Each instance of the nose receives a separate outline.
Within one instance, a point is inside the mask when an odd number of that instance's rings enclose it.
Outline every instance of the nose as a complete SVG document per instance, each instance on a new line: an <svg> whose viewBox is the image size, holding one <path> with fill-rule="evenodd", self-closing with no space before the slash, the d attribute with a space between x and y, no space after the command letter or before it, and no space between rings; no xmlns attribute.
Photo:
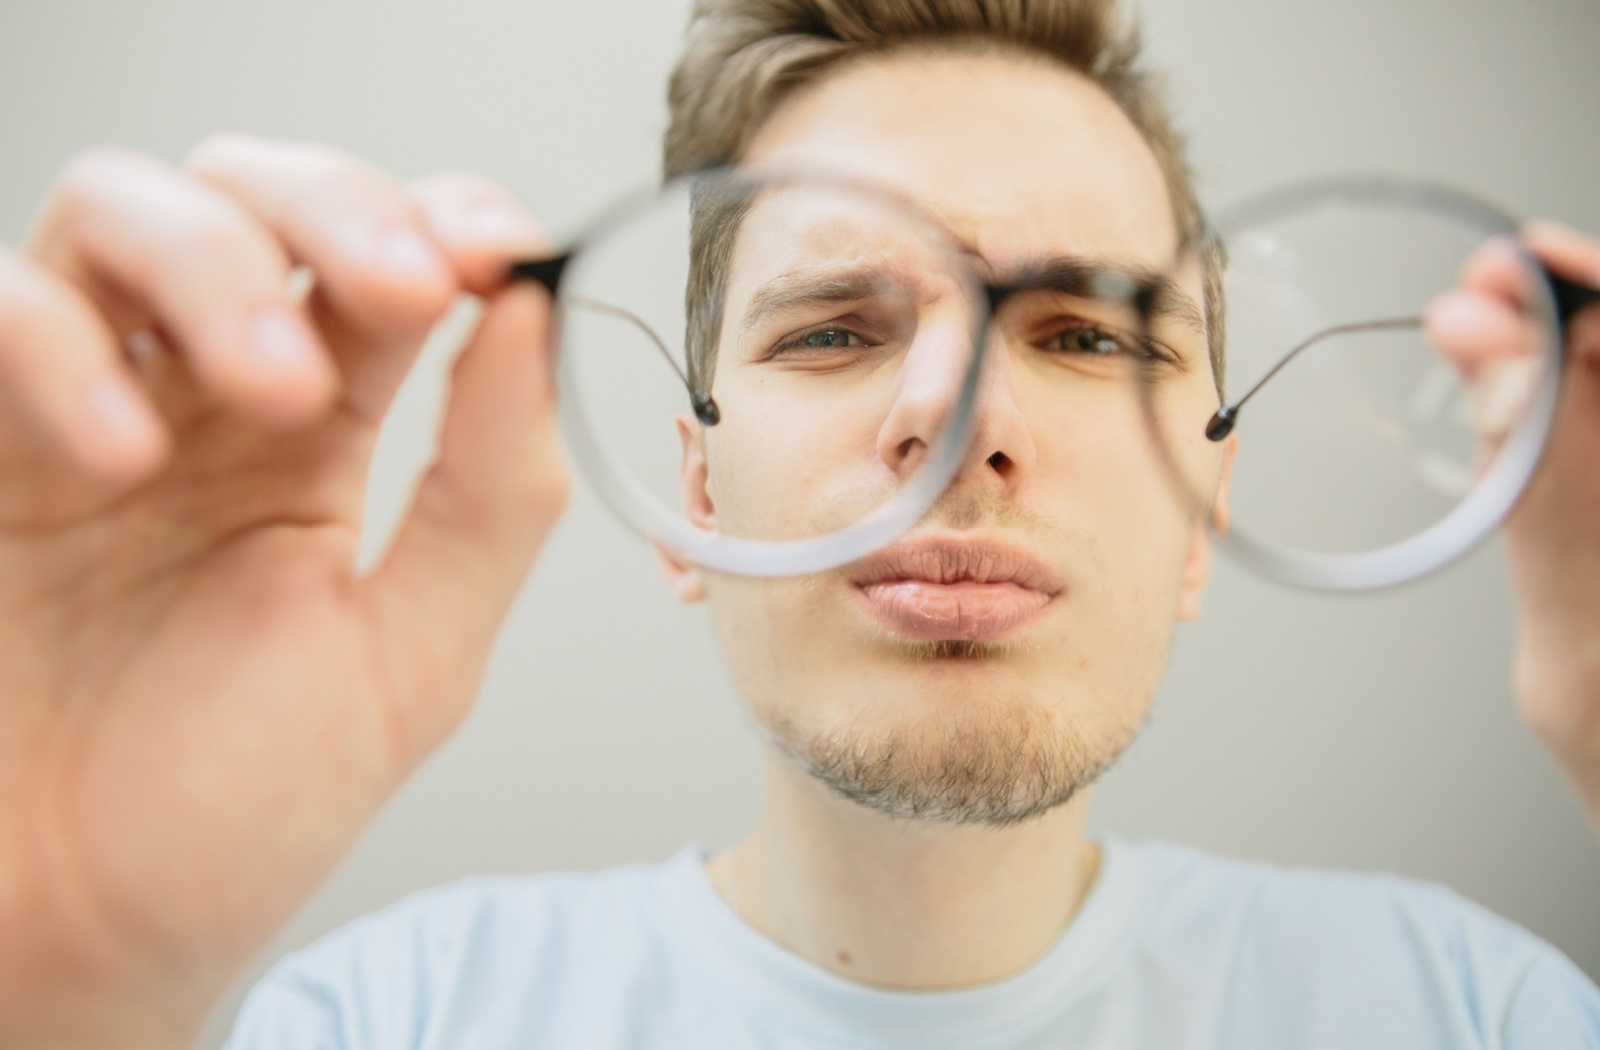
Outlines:
<svg viewBox="0 0 1600 1050"><path fill-rule="evenodd" d="M903 363L896 398L878 434L877 451L883 462L904 482L922 465L932 444L940 437L955 411L972 357L971 335L963 325L921 325ZM1033 434L1015 394L1016 374L1002 341L992 340L983 362L973 405L972 439L953 485L995 487L1009 495L1032 471L1038 455Z"/></svg>

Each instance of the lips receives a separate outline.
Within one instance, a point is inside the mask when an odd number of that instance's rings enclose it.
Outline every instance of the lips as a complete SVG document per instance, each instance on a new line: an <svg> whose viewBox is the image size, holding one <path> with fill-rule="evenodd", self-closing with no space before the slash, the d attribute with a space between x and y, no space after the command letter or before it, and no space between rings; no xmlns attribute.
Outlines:
<svg viewBox="0 0 1600 1050"><path fill-rule="evenodd" d="M921 640L996 641L1043 610L1063 588L1056 577L1041 560L1022 547L990 539L946 534L922 536L901 541L857 565L852 580L870 614L896 631Z"/></svg>

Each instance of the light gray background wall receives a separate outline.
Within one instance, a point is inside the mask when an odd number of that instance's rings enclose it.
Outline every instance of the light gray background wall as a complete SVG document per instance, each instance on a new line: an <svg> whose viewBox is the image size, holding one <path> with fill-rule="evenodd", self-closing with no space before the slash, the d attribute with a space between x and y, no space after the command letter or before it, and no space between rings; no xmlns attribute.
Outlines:
<svg viewBox="0 0 1600 1050"><path fill-rule="evenodd" d="M1380 596L1335 599L1288 592L1220 567L1204 621L1184 631L1153 724L1100 790L1094 826L1126 836L1158 836L1270 861L1382 869L1443 881L1543 934L1600 977L1600 848L1516 715L1506 688L1511 621L1500 551L1491 545L1433 580ZM0 10L0 239L16 244L63 161L90 144L118 142L175 158L206 132L232 128L333 142L407 177L451 167L499 178L560 233L654 175L665 77L686 17L687 0L578 3L552 0L146 1L4 0ZM334 878L273 947L274 955L412 890L470 873L584 868L665 857L683 842L731 843L754 817L755 752L699 611L676 608L643 549L581 491L506 628L476 714L394 801ZM1256 0L1142 0L1155 57L1168 69L1209 202L1222 203L1288 177L1380 169L1431 176L1471 189L1521 214L1551 216L1600 232L1600 4L1593 0L1348 0L1337 5ZM427 376L406 394L380 458L372 501L377 521L391 514L427 444L428 401L437 381Z"/></svg>

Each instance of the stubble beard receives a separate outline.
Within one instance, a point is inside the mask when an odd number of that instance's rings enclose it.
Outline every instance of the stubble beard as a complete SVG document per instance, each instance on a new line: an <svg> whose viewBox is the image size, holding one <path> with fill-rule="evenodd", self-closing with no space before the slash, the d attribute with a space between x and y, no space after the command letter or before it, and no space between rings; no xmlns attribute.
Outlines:
<svg viewBox="0 0 1600 1050"><path fill-rule="evenodd" d="M835 795L890 817L924 822L1002 828L1030 821L1064 804L1093 783L1126 750L1141 729L1149 704L1139 705L1139 718L1133 724L1108 727L1094 737L1059 711L1052 717L1028 697L993 698L881 732L810 732L785 717L761 718L772 744ZM968 651L968 656L949 655L944 659L985 659L969 649L982 643L954 642L935 644Z"/></svg>
<svg viewBox="0 0 1600 1050"><path fill-rule="evenodd" d="M1153 681L1132 696L1102 696L1091 701L1109 720L1092 726L1065 705L1048 706L1041 698L1015 689L963 698L943 712L929 710L910 722L875 732L858 727L817 731L783 712L756 705L755 714L770 743L835 795L895 818L956 825L1008 827L1043 816L1094 783L1129 747L1147 720L1156 687ZM1048 546L1071 546L1083 560L1101 560L1092 537L1060 528L1038 514L994 494L974 496L951 490L930 511L927 518L957 530L990 523L1047 539ZM962 640L914 641L885 630L873 640L911 668L951 662L987 664L998 675L1009 659L1039 655L1035 644ZM836 596L826 577L802 578L803 604L819 615ZM832 520L819 518L813 527L824 532Z"/></svg>

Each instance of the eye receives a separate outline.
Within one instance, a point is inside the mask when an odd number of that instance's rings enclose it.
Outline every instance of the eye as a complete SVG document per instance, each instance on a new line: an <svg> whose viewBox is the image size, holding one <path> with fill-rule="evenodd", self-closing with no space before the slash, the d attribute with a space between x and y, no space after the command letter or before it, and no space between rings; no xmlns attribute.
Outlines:
<svg viewBox="0 0 1600 1050"><path fill-rule="evenodd" d="M1132 340L1125 336L1101 331L1092 327L1079 325L1064 330L1051 337L1046 346L1049 350L1078 354L1107 357L1123 353L1137 354L1137 348Z"/></svg>
<svg viewBox="0 0 1600 1050"><path fill-rule="evenodd" d="M772 349L770 356L775 358L784 357L804 358L809 355L829 355L842 350L854 350L867 347L871 345L865 337L852 328L835 323L801 331L785 338Z"/></svg>
<svg viewBox="0 0 1600 1050"><path fill-rule="evenodd" d="M835 349L865 345L864 340L854 332L847 329L834 327L815 330L804 334L795 344L808 349Z"/></svg>

